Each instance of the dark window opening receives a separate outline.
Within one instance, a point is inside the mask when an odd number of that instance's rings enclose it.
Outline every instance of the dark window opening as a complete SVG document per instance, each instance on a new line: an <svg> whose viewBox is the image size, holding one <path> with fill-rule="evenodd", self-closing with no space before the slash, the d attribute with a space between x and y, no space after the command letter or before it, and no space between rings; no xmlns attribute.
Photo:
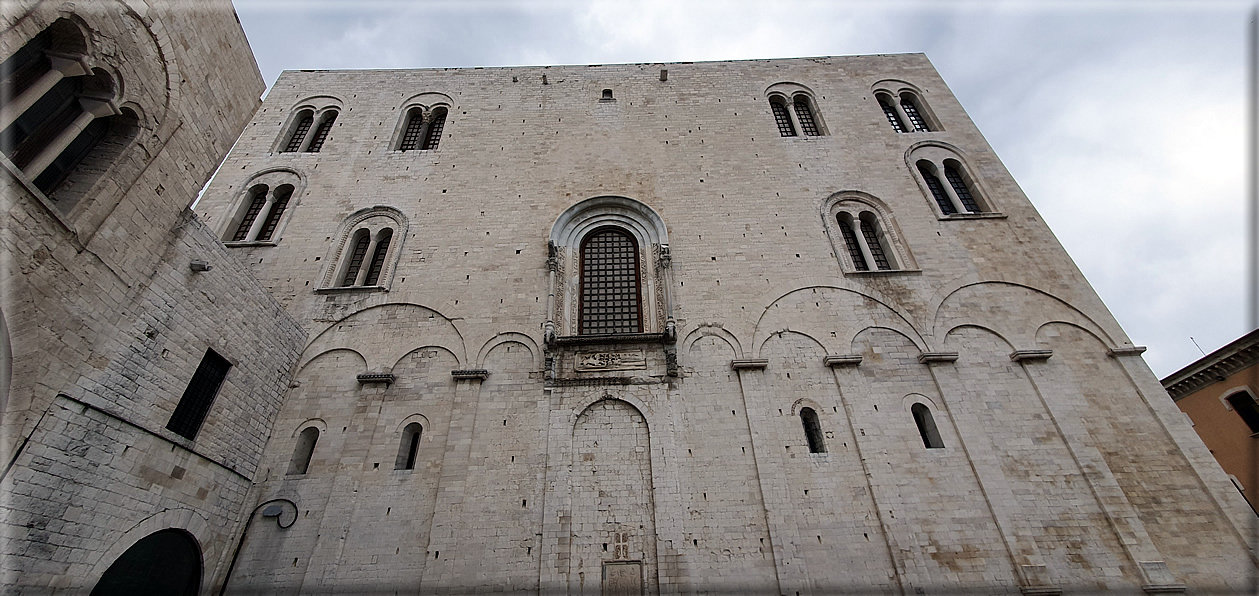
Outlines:
<svg viewBox="0 0 1259 596"><path fill-rule="evenodd" d="M612 89L603 89L602 92L601 99L606 100L613 100L613 93Z"/></svg>
<svg viewBox="0 0 1259 596"><path fill-rule="evenodd" d="M864 215L860 219L860 226L861 232L865 240L876 266L880 270L890 270L891 266L884 250L883 245L875 226L870 219Z"/></svg>
<svg viewBox="0 0 1259 596"><path fill-rule="evenodd" d="M908 94L901 95L901 106L913 127L915 131L924 132L931 131L920 112L913 97Z"/></svg>
<svg viewBox="0 0 1259 596"><path fill-rule="evenodd" d="M898 115L894 108L884 96L878 96L877 100L885 115L895 132L900 133L907 132Z"/></svg>
<svg viewBox="0 0 1259 596"><path fill-rule="evenodd" d="M853 223L850 216L844 217L848 214L841 214L836 216L843 236L846 247L857 271L865 271L869 269L868 265L861 250L856 235L853 230Z"/></svg>
<svg viewBox="0 0 1259 596"><path fill-rule="evenodd" d="M808 444L810 453L826 453L826 448L824 442L819 420L817 414L812 408L805 407L800 409L800 415Z"/></svg>
<svg viewBox="0 0 1259 596"><path fill-rule="evenodd" d="M637 333L642 331L638 248L635 241L629 234L617 229L604 229L587 236L581 247L581 266L579 334Z"/></svg>
<svg viewBox="0 0 1259 596"><path fill-rule="evenodd" d="M945 175L965 209L972 213L979 213L981 210L961 174L952 166L946 163L944 170Z"/></svg>
<svg viewBox="0 0 1259 596"><path fill-rule="evenodd" d="M418 423L413 422L407 425L403 430L400 442L398 455L396 460L395 469L404 470L413 470L415 466L422 433L422 426Z"/></svg>
<svg viewBox="0 0 1259 596"><path fill-rule="evenodd" d="M200 588L202 573L202 553L195 539L184 530L166 529L148 535L129 548L106 570L91 592L91 596L129 596L139 594L160 594L176 596L196 596Z"/></svg>
<svg viewBox="0 0 1259 596"><path fill-rule="evenodd" d="M184 392L167 425L167 429L190 440L196 437L221 386L231 365L227 360L212 350L208 349Z"/></svg>
<svg viewBox="0 0 1259 596"><path fill-rule="evenodd" d="M925 447L931 449L940 448L944 447L937 428L930 411L925 405L919 403L913 405L910 409Z"/></svg>
<svg viewBox="0 0 1259 596"><path fill-rule="evenodd" d="M1237 414L1240 416L1250 429L1252 434L1259 433L1259 407L1249 393L1244 392L1240 392L1228 396L1226 400Z"/></svg>
<svg viewBox="0 0 1259 596"><path fill-rule="evenodd" d="M356 238L345 274L342 281L341 286L354 286L370 243L370 238L369 233L365 230L361 230L356 233Z"/></svg>
<svg viewBox="0 0 1259 596"><path fill-rule="evenodd" d="M286 474L293 475L302 475L306 474L313 456L313 451L317 443L320 434L318 429L314 427L309 427L302 430L298 437L298 440L288 469Z"/></svg>
<svg viewBox="0 0 1259 596"><path fill-rule="evenodd" d="M285 210L293 192L293 187L285 185L276 190L275 197L272 207L257 237L257 241L270 241Z"/></svg>
<svg viewBox="0 0 1259 596"><path fill-rule="evenodd" d="M265 198L268 191L267 186L260 186L255 190L252 200L241 221L232 239L234 241L242 241L247 240L249 231L266 202Z"/></svg>
<svg viewBox="0 0 1259 596"><path fill-rule="evenodd" d="M423 126L423 113L421 109L415 108L410 112L399 148L402 151L407 151L419 149Z"/></svg>
<svg viewBox="0 0 1259 596"><path fill-rule="evenodd" d="M321 152L320 151L329 134L338 114L336 111L332 111L323 119L319 126L315 131L310 144L306 151L313 153Z"/></svg>

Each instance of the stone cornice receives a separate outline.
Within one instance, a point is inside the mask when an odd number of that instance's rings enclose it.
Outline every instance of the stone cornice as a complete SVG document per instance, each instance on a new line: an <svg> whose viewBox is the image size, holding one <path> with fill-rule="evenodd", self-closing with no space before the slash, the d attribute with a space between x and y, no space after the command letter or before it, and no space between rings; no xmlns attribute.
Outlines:
<svg viewBox="0 0 1259 596"><path fill-rule="evenodd" d="M1173 399L1177 400L1197 390L1224 379L1259 362L1259 330L1254 330L1165 378L1161 382Z"/></svg>

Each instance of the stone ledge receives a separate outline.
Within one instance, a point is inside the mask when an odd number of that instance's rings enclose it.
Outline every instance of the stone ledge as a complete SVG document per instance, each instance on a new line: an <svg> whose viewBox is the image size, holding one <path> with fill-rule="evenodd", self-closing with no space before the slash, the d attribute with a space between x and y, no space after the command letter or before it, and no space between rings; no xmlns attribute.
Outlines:
<svg viewBox="0 0 1259 596"><path fill-rule="evenodd" d="M1005 214L996 212L982 212L978 213L957 213L940 216L939 220L965 220L988 219L1004 219L1008 217Z"/></svg>
<svg viewBox="0 0 1259 596"><path fill-rule="evenodd" d="M823 358L824 365L829 367L844 366L855 366L860 364L864 357L860 355L828 355Z"/></svg>
<svg viewBox="0 0 1259 596"><path fill-rule="evenodd" d="M959 352L923 352L918 357L918 361L925 364L936 363L952 363L959 359Z"/></svg>
<svg viewBox="0 0 1259 596"><path fill-rule="evenodd" d="M391 373L364 373L356 376L356 380L361 384L377 384L382 383L389 385L396 381L396 377Z"/></svg>
<svg viewBox="0 0 1259 596"><path fill-rule="evenodd" d="M1053 355L1053 350L1043 349L1036 350L1017 350L1010 353L1010 359L1015 362L1034 361L1041 361L1049 359Z"/></svg>
<svg viewBox="0 0 1259 596"><path fill-rule="evenodd" d="M344 286L338 287L318 288L313 291L317 294L331 294L361 292L388 292L388 288L381 286Z"/></svg>
<svg viewBox="0 0 1259 596"><path fill-rule="evenodd" d="M768 359L733 359L731 362L731 368L735 370L754 369L765 369L768 364Z"/></svg>
<svg viewBox="0 0 1259 596"><path fill-rule="evenodd" d="M459 380L465 380L472 379L483 380L487 378L489 374L488 369L457 369L451 371L452 377Z"/></svg>
<svg viewBox="0 0 1259 596"><path fill-rule="evenodd" d="M623 334L601 334L558 336L554 338L554 344L558 346L604 344L651 343L657 343L664 344L669 343L667 333L625 333Z"/></svg>
<svg viewBox="0 0 1259 596"><path fill-rule="evenodd" d="M1111 357L1126 356L1133 356L1142 354L1148 349L1144 346L1131 346L1129 347L1120 347L1109 349L1107 351L1107 355Z"/></svg>

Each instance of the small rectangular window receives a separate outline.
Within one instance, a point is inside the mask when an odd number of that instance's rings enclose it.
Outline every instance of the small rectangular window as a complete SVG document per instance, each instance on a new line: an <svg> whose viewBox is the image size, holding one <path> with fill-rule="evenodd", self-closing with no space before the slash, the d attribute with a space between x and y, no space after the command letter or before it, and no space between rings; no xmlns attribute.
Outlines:
<svg viewBox="0 0 1259 596"><path fill-rule="evenodd" d="M1259 433L1259 407L1251 396L1245 392L1241 392L1228 396L1226 400L1249 427L1252 434Z"/></svg>
<svg viewBox="0 0 1259 596"><path fill-rule="evenodd" d="M201 427L231 365L227 360L212 350L208 348L165 428L190 440L195 438Z"/></svg>

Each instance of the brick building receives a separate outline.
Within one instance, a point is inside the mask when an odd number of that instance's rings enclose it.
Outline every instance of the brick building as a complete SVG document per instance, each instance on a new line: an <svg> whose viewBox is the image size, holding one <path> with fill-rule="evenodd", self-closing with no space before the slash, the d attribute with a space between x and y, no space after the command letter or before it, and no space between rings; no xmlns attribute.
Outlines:
<svg viewBox="0 0 1259 596"><path fill-rule="evenodd" d="M148 579L230 593L346 592L648 594L747 592L775 594L890 593L1243 590L1256 565L1245 536L1253 515L925 57L912 54L734 62L284 73L259 105L260 83L239 27L228 16L119 3L118 10L79 16L51 1L6 22L2 55L19 57L43 31L87 31L83 63L129 82L111 110L79 102L124 120L52 184L23 152L6 151L5 326L12 372L5 413L4 562L10 584L123 589L154 566L184 570ZM232 365L197 431L179 413L203 366L219 370ZM183 209L234 139L236 144L191 215ZM39 46L49 59L74 52ZM73 93L99 99L95 83Z"/></svg>

